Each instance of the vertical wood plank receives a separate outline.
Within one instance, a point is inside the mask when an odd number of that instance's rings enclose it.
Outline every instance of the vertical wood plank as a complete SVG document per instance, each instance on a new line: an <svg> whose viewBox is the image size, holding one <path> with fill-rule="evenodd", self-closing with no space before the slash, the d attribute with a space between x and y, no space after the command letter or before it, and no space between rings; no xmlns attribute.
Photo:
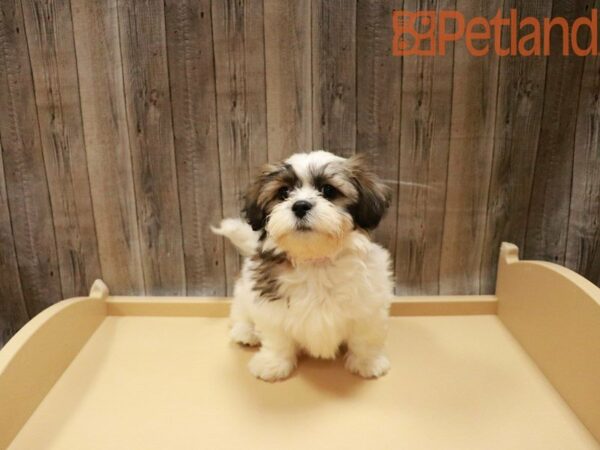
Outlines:
<svg viewBox="0 0 600 450"><path fill-rule="evenodd" d="M480 278L480 294L494 293L499 250L502 241L513 242L521 248L524 243L531 190L543 108L546 67L546 58L542 56L516 57L500 57L498 96L495 126L494 150L487 208L487 215ZM551 17L551 1L505 0L503 16L508 18L511 7L517 10L520 18L535 17L542 22L544 17ZM503 33L503 48L510 48L510 33ZM530 32L527 28L518 32L518 38Z"/></svg>
<svg viewBox="0 0 600 450"><path fill-rule="evenodd" d="M567 234L572 177L576 116L584 58L573 55L566 56L562 55L562 32L558 29L552 32L550 41L552 52L547 61L546 80L541 130L538 145L533 186L530 201L526 236L524 250L524 258L531 259L549 260L561 264L565 261ZM552 10L552 17L565 17L571 26L575 18L586 15L586 2L554 0ZM580 32L588 32L584 27Z"/></svg>
<svg viewBox="0 0 600 450"><path fill-rule="evenodd" d="M446 54L433 57L425 56L405 57L403 69L402 96L401 156L400 160L397 247L397 256L400 262L396 266L396 278L400 294L439 294L439 283L440 261L442 249L442 226L444 222L452 105L452 82L454 50L452 45L447 45ZM405 9L415 11L446 11L455 9L455 1L407 0L404 5ZM419 20L422 33L427 30Z"/></svg>
<svg viewBox="0 0 600 450"><path fill-rule="evenodd" d="M22 0L23 9L33 75L42 147L52 205L53 218L58 250L63 295L67 298L86 294L94 280L100 277L101 273L87 167L79 100L79 90L70 6L70 2L65 0L50 1L34 0Z"/></svg>
<svg viewBox="0 0 600 450"><path fill-rule="evenodd" d="M575 270L596 284L600 286L600 59L596 56L587 56L581 86L575 136L575 149L573 171L573 185L571 195L569 224L567 240L566 266ZM597 1L595 8L600 8Z"/></svg>
<svg viewBox="0 0 600 450"><path fill-rule="evenodd" d="M4 171L14 239L22 289L29 314L34 315L46 307L62 298L60 279L52 214L41 146L31 70L21 6L19 1L1 1L0 6L0 135L3 152Z"/></svg>
<svg viewBox="0 0 600 450"><path fill-rule="evenodd" d="M356 152L368 155L370 163L375 171L390 187L392 194L390 208L373 235L375 240L389 250L395 263L396 243L396 231L398 215L398 170L400 150L400 134L402 65L403 59L392 56L391 49L393 34L391 23L393 9L402 9L402 0L391 2L383 2L376 0L359 0L357 4L356 19L356 81L357 85L356 104Z"/></svg>
<svg viewBox="0 0 600 450"><path fill-rule="evenodd" d="M238 0L212 2L212 12L217 98L218 136L219 146L223 212L224 217L236 217L240 214L243 196L253 177L257 175L261 165L267 162L266 92L263 15L263 0L242 1ZM226 244L226 263L228 294L232 294L235 280L240 270L240 259L239 254L232 245Z"/></svg>
<svg viewBox="0 0 600 450"><path fill-rule="evenodd" d="M10 214L4 176L4 168L2 160L2 149L0 145L0 348L29 320L20 280L12 228L10 220Z"/></svg>
<svg viewBox="0 0 600 450"><path fill-rule="evenodd" d="M448 167L447 190L440 270L440 294L477 294L480 290L480 268L483 249L490 173L492 161L498 75L498 55L490 51L487 56L477 57L470 55L463 40L455 46L453 80L452 110ZM456 9L464 14L466 22L474 16L493 17L502 6L502 0L494 0L486 3L457 0Z"/></svg>
<svg viewBox="0 0 600 450"><path fill-rule="evenodd" d="M215 94L214 63L210 0L191 1L167 0L165 6L168 57L177 169L180 197L187 286L187 294L224 295L226 291L225 266L223 240L211 232L209 226L216 225L222 216L222 198L220 182L219 156L217 144L217 128Z"/></svg>
<svg viewBox="0 0 600 450"><path fill-rule="evenodd" d="M123 78L119 45L119 32L116 0L108 0L104 2L91 2L84 0L71 0L84 133L101 265L104 279L113 292L123 294L144 294L144 282L140 257L140 243L137 224L136 209L123 87Z"/></svg>
<svg viewBox="0 0 600 450"><path fill-rule="evenodd" d="M345 157L355 154L356 133L356 3L343 0L312 0L312 56L311 60L312 68L312 149L324 149ZM382 22L380 26L385 26Z"/></svg>
<svg viewBox="0 0 600 450"><path fill-rule="evenodd" d="M307 151L312 149L311 34L311 0L291 2L283 2L279 0L264 0L264 21L265 39L267 115L269 161L278 161L298 151Z"/></svg>
<svg viewBox="0 0 600 450"><path fill-rule="evenodd" d="M134 2L118 0L121 50L129 140L131 151L142 263L146 292L150 294L171 295L182 295L186 293L180 209L176 174L166 49L164 13L162 0L139 0Z"/></svg>

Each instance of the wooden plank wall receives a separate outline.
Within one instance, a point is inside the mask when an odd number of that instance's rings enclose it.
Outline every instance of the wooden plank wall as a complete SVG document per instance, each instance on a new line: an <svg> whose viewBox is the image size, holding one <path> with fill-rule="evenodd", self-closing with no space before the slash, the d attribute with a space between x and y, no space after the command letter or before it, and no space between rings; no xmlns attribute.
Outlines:
<svg viewBox="0 0 600 450"><path fill-rule="evenodd" d="M94 279L102 276L114 293L230 295L241 263L236 252L208 229L223 217L238 215L243 192L261 164L307 149L325 148L343 155L366 153L378 173L392 188L392 206L374 237L392 252L398 294L493 293L499 244L504 239L520 245L524 257L549 260L569 266L600 285L600 58L591 56L472 57L461 42L449 45L445 56L392 57L392 10L460 10L467 18L518 9L520 17L562 16L571 21L600 6L598 0L501 0L474 2L467 0L304 0L289 2L274 0L3 0L0 11L0 346L29 318L59 299L84 294ZM561 48L561 35L552 33L552 48Z"/></svg>

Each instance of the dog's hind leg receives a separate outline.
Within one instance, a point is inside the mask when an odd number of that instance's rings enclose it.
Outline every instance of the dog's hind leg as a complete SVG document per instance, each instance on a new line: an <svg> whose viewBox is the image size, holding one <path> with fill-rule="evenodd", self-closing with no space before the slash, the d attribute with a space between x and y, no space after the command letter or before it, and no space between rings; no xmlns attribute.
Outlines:
<svg viewBox="0 0 600 450"><path fill-rule="evenodd" d="M381 376L388 372L390 368L390 363L383 350L385 339L387 332L387 323L383 320L374 319L362 321L356 324L352 333L347 342L348 349L345 360L345 366L348 370L365 378L376 378Z"/></svg>
<svg viewBox="0 0 600 450"><path fill-rule="evenodd" d="M256 346L260 344L260 340L255 330L254 324L249 315L244 304L239 298L235 298L232 304L230 316L231 322L230 336L233 341L239 344L251 346Z"/></svg>
<svg viewBox="0 0 600 450"><path fill-rule="evenodd" d="M234 342L244 345L252 346L256 346L260 344L260 340L254 329L254 327L252 323L248 321L237 321L232 323L232 326L230 332L230 336Z"/></svg>

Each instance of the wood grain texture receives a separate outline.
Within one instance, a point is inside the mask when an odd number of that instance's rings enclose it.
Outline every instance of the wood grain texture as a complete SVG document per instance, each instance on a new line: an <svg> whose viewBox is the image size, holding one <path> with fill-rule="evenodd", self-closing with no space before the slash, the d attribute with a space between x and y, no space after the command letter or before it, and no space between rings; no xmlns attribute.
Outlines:
<svg viewBox="0 0 600 450"><path fill-rule="evenodd" d="M278 161L298 151L312 150L312 102L311 47L311 1L284 2L277 0L264 0L265 59L267 109L268 147L269 161Z"/></svg>
<svg viewBox="0 0 600 450"><path fill-rule="evenodd" d="M2 148L0 145L0 349L7 342L10 337L24 325L29 318L23 294L16 255L12 226L10 220L10 213L4 176L4 169L2 159Z"/></svg>
<svg viewBox="0 0 600 450"><path fill-rule="evenodd" d="M526 226L542 117L546 68L546 58L542 56L520 57L501 57L498 81L498 98L496 114L492 169L489 184L489 189L480 277L480 293L493 293L495 288L497 262L501 242L511 242L522 248L525 238ZM511 7L517 9L520 17L535 17L542 21L544 17L551 17L551 2L521 0L505 0L503 16L509 17ZM503 36L503 48L510 48L510 35L506 32ZM524 34L522 29L517 37L527 33L527 28Z"/></svg>
<svg viewBox="0 0 600 450"><path fill-rule="evenodd" d="M123 85L116 0L101 2L90 2L83 0L71 0L80 90L81 105L92 198L103 278L114 293L145 293L140 251L140 237L138 232L136 202L133 180Z"/></svg>
<svg viewBox="0 0 600 450"><path fill-rule="evenodd" d="M562 45L562 34L560 29L553 29L550 42L553 53L548 57L542 123L537 152L533 185L531 194L524 251L524 259L545 259L562 265L565 260L568 223L573 175L573 162L575 131L580 85L585 59L574 55L565 56L561 55ZM557 1L553 2L552 17L564 17L571 25L577 17L585 15L590 2L580 1ZM584 27L580 32L582 36L588 31Z"/></svg>
<svg viewBox="0 0 600 450"><path fill-rule="evenodd" d="M169 69L178 181L180 197L187 289L187 294L214 295L223 295L227 292L223 240L211 232L209 226L218 224L222 216L222 203L219 156L217 144L217 121L215 91L214 58L212 44L212 31L210 2L168 0L166 4L165 12Z"/></svg>
<svg viewBox="0 0 600 450"><path fill-rule="evenodd" d="M441 226L444 222L450 139L450 126L452 110L452 77L454 61L454 45L448 45L445 55L436 57L422 56L406 57L404 61L402 83L402 105L400 170L398 180L398 223L396 241L396 281L399 294L438 294L442 239ZM455 10L455 0L439 2L406 0L404 4L405 9L417 11ZM420 32L426 32L425 26L419 21Z"/></svg>
<svg viewBox="0 0 600 450"><path fill-rule="evenodd" d="M312 149L324 149L345 157L355 154L356 135L356 3L343 0L324 1L312 0L312 20L311 24L312 46L312 143Z"/></svg>
<svg viewBox="0 0 600 450"><path fill-rule="evenodd" d="M5 340L27 316L62 298L86 292L92 279L101 275L115 294L158 294L222 296L232 294L241 261L235 248L209 230L223 218L239 216L243 192L264 162L281 160L293 153L322 147L341 154L365 153L377 174L389 184L393 192L390 210L373 237L392 252L398 294L485 294L493 292L499 243L507 239L523 247L524 257L564 263L600 285L600 111L600 69L597 57L563 57L560 30L552 34L550 57L470 56L463 41L447 47L446 55L393 57L393 11L460 11L468 19L479 15L492 19L500 8L505 18L516 8L519 18L561 16L571 21L600 6L599 0L494 0L488 3L465 0L303 0L294 2L273 0L7 0L0 3L0 138L4 176L0 182L0 336ZM504 30L502 47L507 48L511 34ZM584 27L578 44L586 44Z"/></svg>
<svg viewBox="0 0 600 450"><path fill-rule="evenodd" d="M93 281L101 276L101 272L85 151L79 94L79 88L70 5L69 1L22 0L22 3L33 75L41 139L47 178L52 205L54 227L56 236L63 296L70 297L87 294Z"/></svg>
<svg viewBox="0 0 600 450"><path fill-rule="evenodd" d="M60 277L51 207L41 145L31 70L21 6L19 1L2 1L0 5L0 133L7 195L22 288L29 314L34 315L62 298Z"/></svg>
<svg viewBox="0 0 600 450"><path fill-rule="evenodd" d="M120 40L129 141L131 152L140 243L140 251L146 292L150 294L171 295L182 295L186 293L180 209L176 173L166 48L163 0L139 0L134 2L118 1Z"/></svg>
<svg viewBox="0 0 600 450"><path fill-rule="evenodd" d="M573 168L573 180L570 204L566 259L565 265L583 275L595 284L600 285L600 58L591 56L586 57L579 99L575 137L575 148ZM595 7L600 8L597 1Z"/></svg>
<svg viewBox="0 0 600 450"><path fill-rule="evenodd" d="M392 253L392 261L395 261L398 206L398 178L400 146L400 136L402 65L403 59L392 57L391 50L393 32L391 26L381 26L390 22L392 11L402 7L402 1L386 2L375 0L359 0L357 4L356 17L356 152L366 154L373 169L388 185L392 194L390 207L379 226L373 233L374 238Z"/></svg>
<svg viewBox="0 0 600 450"><path fill-rule="evenodd" d="M264 41L263 4L262 0L243 1L239 0L212 2L212 18L216 84L219 152L222 193L222 207L224 217L239 217L242 206L243 196L251 181L258 173L261 166L267 162L266 91ZM239 275L241 259L237 250L231 244L226 244L225 250L228 294L232 295L235 278Z"/></svg>
<svg viewBox="0 0 600 450"><path fill-rule="evenodd" d="M452 107L446 202L443 226L443 238L439 277L441 294L479 294L480 266L484 242L486 214L490 173L492 160L497 91L498 57L493 51L482 57L476 57L469 54L463 40L455 46L454 61ZM466 21L475 16L492 17L502 6L502 0L481 3L464 0L457 0L456 9L464 14Z"/></svg>

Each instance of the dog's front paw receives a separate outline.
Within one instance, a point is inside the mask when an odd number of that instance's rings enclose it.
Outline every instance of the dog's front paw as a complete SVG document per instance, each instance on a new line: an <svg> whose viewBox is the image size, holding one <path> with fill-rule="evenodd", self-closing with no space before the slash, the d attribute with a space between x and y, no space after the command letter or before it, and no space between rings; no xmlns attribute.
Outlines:
<svg viewBox="0 0 600 450"><path fill-rule="evenodd" d="M360 357L350 352L346 355L345 367L351 372L357 374L365 378L377 378L386 374L391 367L388 358L382 354L372 357Z"/></svg>
<svg viewBox="0 0 600 450"><path fill-rule="evenodd" d="M263 352L264 351L259 351L250 361L248 366L251 373L258 378L267 381L275 381L287 378L291 373L295 366L295 361Z"/></svg>

